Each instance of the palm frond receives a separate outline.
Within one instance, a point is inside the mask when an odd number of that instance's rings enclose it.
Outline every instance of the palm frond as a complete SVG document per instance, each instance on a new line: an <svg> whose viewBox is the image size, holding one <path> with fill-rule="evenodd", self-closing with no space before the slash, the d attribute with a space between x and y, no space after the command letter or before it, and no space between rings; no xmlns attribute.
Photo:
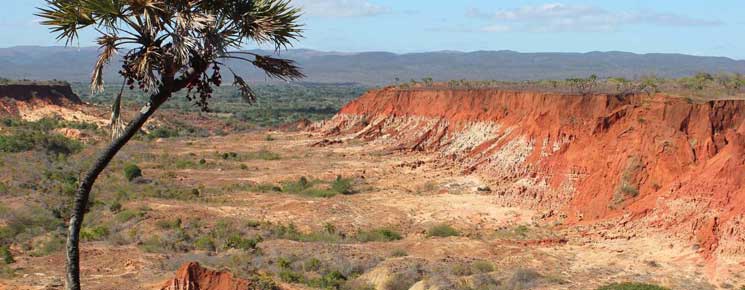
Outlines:
<svg viewBox="0 0 745 290"><path fill-rule="evenodd" d="M98 93L104 91L103 69L110 60L116 53L118 49L117 45L118 37L115 35L103 34L97 41L100 46L101 51L98 58L97 62L95 63L91 81L91 91L94 93Z"/></svg>
<svg viewBox="0 0 745 290"><path fill-rule="evenodd" d="M252 39L258 43L272 43L276 49L285 48L300 37L302 32L301 25L297 23L301 14L299 9L289 6L290 0L255 0L249 12L243 14L241 30L241 34Z"/></svg>
<svg viewBox="0 0 745 290"><path fill-rule="evenodd" d="M121 106L123 91L123 85L121 90L115 99L114 103L112 105L112 113L110 122L111 136L112 139L115 139L119 137L123 134L125 127L121 114Z"/></svg>
<svg viewBox="0 0 745 290"><path fill-rule="evenodd" d="M57 39L62 40L64 39L67 45L71 44L78 36L78 30L96 23L91 11L85 8L80 1L70 0L65 1L55 0L46 0L47 8L39 8L40 13L34 14L44 19L40 24L50 26L50 30L54 33L58 33Z"/></svg>
<svg viewBox="0 0 745 290"><path fill-rule="evenodd" d="M233 73L234 81L233 85L239 88L241 98L246 102L249 104L252 104L256 102L256 96L254 92L250 87L245 81L244 79L239 76Z"/></svg>
<svg viewBox="0 0 745 290"><path fill-rule="evenodd" d="M255 60L251 62L257 67L265 71L265 73L271 77L278 78L284 80L293 80L301 78L305 76L300 70L293 60L275 58L268 56L255 55Z"/></svg>

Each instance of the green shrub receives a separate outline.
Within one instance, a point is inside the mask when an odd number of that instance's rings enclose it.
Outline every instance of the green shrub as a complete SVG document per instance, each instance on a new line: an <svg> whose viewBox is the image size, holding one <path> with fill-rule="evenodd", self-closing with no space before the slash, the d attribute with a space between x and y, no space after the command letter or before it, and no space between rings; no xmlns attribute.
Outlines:
<svg viewBox="0 0 745 290"><path fill-rule="evenodd" d="M439 224L441 225L436 225L430 228L427 232L427 237L445 237L458 236L460 235L458 231L452 227L446 224Z"/></svg>
<svg viewBox="0 0 745 290"><path fill-rule="evenodd" d="M255 285L255 290L279 290L281 289L273 279L269 276L262 274L260 274L250 279L252 283L252 286Z"/></svg>
<svg viewBox="0 0 745 290"><path fill-rule="evenodd" d="M6 264L10 264L15 263L15 260L8 246L6 245L2 246L0 246L0 256L2 256L3 262Z"/></svg>
<svg viewBox="0 0 745 290"><path fill-rule="evenodd" d="M43 241L36 246L34 250L31 254L31 256L38 257L47 256L51 254L61 250L64 248L65 242L62 238L55 236L50 238Z"/></svg>
<svg viewBox="0 0 745 290"><path fill-rule="evenodd" d="M291 270L283 270L279 272L279 276L282 281L289 283L299 283L304 280L304 278L301 274Z"/></svg>
<svg viewBox="0 0 745 290"><path fill-rule="evenodd" d="M82 145L79 141L73 140L59 134L53 133L49 133L42 131L24 131L11 135L0 136L0 152L8 152L12 153L28 151L35 149L42 150L49 154L56 155L69 155L78 152L82 149Z"/></svg>
<svg viewBox="0 0 745 290"><path fill-rule="evenodd" d="M282 192L292 193L297 194L302 192L312 187L313 186L308 179L304 176L302 176L295 182L287 182L283 183L282 190Z"/></svg>
<svg viewBox="0 0 745 290"><path fill-rule="evenodd" d="M339 289L342 285L347 279L341 272L337 271L332 271L319 278L311 280L307 284L312 287L322 289Z"/></svg>
<svg viewBox="0 0 745 290"><path fill-rule="evenodd" d="M253 239L249 239L243 238L238 234L234 234L227 238L225 242L225 247L228 248L246 250L246 251L255 249L257 245L261 240L260 238Z"/></svg>
<svg viewBox="0 0 745 290"><path fill-rule="evenodd" d="M309 272L318 271L321 267L321 262L319 259L315 258L312 258L304 262L303 269L303 270Z"/></svg>
<svg viewBox="0 0 745 290"><path fill-rule="evenodd" d="M495 269L494 265L491 262L480 260L476 261L474 261L471 265L473 272L478 273L486 273L493 272Z"/></svg>
<svg viewBox="0 0 745 290"><path fill-rule="evenodd" d="M204 235L206 236L201 236L194 241L194 247L201 250L209 251L211 252L216 250L216 247L214 242L212 238L208 236Z"/></svg>
<svg viewBox="0 0 745 290"><path fill-rule="evenodd" d="M127 222L135 218L140 218L144 217L146 212L143 210L126 210L119 212L115 217L118 222L123 223Z"/></svg>
<svg viewBox="0 0 745 290"><path fill-rule="evenodd" d="M159 127L149 132L146 136L147 139L152 140L152 139L165 138L179 137L180 134L177 130L163 127Z"/></svg>
<svg viewBox="0 0 745 290"><path fill-rule="evenodd" d="M171 229L176 229L181 227L182 222L180 218L177 218L173 220L158 220L155 225L162 229L166 230Z"/></svg>
<svg viewBox="0 0 745 290"><path fill-rule="evenodd" d="M638 283L624 282L626 283L615 283L604 286L597 289L598 290L668 290L670 289L659 286L650 284Z"/></svg>
<svg viewBox="0 0 745 290"><path fill-rule="evenodd" d="M94 228L86 227L82 228L80 234L80 238L85 241L100 241L104 239L109 236L110 232L108 227L102 226L92 227Z"/></svg>
<svg viewBox="0 0 745 290"><path fill-rule="evenodd" d="M4 136L0 135L0 152L20 152L29 151L34 148L34 144L30 139L22 138L21 137L12 135L8 136Z"/></svg>
<svg viewBox="0 0 745 290"><path fill-rule="evenodd" d="M129 181L131 181L138 177L142 177L142 170L135 164L129 164L124 167L124 174L125 178Z"/></svg>
<svg viewBox="0 0 745 290"><path fill-rule="evenodd" d="M368 231L358 231L356 238L357 240L363 242L386 242L398 240L401 240L402 238L401 234L393 230L385 228L378 228L380 229L375 229Z"/></svg>
<svg viewBox="0 0 745 290"><path fill-rule="evenodd" d="M144 252L150 253L154 253L161 252L163 249L163 245L160 238L156 236L152 236L144 240L139 246Z"/></svg>
<svg viewBox="0 0 745 290"><path fill-rule="evenodd" d="M390 279L385 283L383 289L388 290L407 290L411 288L421 278L419 274L409 271L403 273L397 273Z"/></svg>
<svg viewBox="0 0 745 290"><path fill-rule="evenodd" d="M352 179L345 179L340 176L337 176L337 177L331 185L331 189L336 192L347 195L353 193L352 188Z"/></svg>
<svg viewBox="0 0 745 290"><path fill-rule="evenodd" d="M112 213L117 213L121 211L123 206L119 200L115 200L110 204L109 209Z"/></svg>

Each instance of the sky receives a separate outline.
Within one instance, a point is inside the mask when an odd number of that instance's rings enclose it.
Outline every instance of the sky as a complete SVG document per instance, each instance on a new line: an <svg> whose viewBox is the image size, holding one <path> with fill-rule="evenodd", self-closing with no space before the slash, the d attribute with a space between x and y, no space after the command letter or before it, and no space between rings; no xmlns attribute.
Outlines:
<svg viewBox="0 0 745 290"><path fill-rule="evenodd" d="M387 51L401 53L450 50L465 51L492 50L513 50L523 52L559 52L626 51L638 53L680 53L745 59L745 0L674 0L576 1L572 0L552 1L461 0L457 1L425 0L291 0L292 4L303 8L304 38L296 43L293 47L330 51L354 52L363 51ZM37 8L45 4L44 0L0 0L3 8L0 12L0 47L27 45L64 45L38 23L39 18L33 15ZM79 46L94 46L95 31L82 34Z"/></svg>

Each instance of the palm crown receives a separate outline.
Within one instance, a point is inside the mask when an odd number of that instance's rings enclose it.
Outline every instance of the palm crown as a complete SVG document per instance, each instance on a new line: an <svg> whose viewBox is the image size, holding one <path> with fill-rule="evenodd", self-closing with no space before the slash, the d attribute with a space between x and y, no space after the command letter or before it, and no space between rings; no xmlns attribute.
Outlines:
<svg viewBox="0 0 745 290"><path fill-rule="evenodd" d="M289 0L46 0L47 4L37 15L45 20L41 23L47 26L69 45L77 39L80 29L92 28L100 34L97 41L101 49L91 77L91 88L95 93L103 90L103 69L116 53L122 54L123 64L119 72L130 89L135 89L135 84L144 91L156 91L168 80L181 73L181 85L189 89L189 98L206 111L213 85L220 86L222 79L219 69L225 65L221 60L232 59L246 61L265 71L269 76L287 80L299 78L303 75L293 61L238 50L249 41L261 44L272 44L276 50L285 48L302 35L301 25L296 24L300 15L299 10L289 6ZM241 96L249 102L255 100L255 95L243 79L233 73L234 84L240 87ZM182 89L176 86L173 91ZM214 69L208 74L210 66Z"/></svg>

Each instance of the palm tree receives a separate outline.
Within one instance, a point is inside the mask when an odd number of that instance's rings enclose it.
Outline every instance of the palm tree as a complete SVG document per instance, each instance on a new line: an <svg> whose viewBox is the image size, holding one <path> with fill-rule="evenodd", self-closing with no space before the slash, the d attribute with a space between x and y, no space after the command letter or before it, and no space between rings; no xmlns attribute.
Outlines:
<svg viewBox="0 0 745 290"><path fill-rule="evenodd" d="M256 96L246 82L225 64L226 60L249 62L271 76L285 81L304 77L293 61L241 51L241 47L249 42L272 45L277 50L283 49L302 36L301 26L298 22L300 11L290 6L288 0L46 0L46 4L37 14L50 29L69 45L77 39L80 30L93 28L99 35L100 54L92 72L91 88L94 93L104 90L104 68L116 54L122 55L121 77L130 90L140 90L149 95L149 100L127 126L122 122L120 108L122 95L121 91L113 103L111 124L112 140L85 175L76 191L67 237L67 290L80 290L79 235L91 189L97 178L117 153L141 128L154 112L176 92L184 89L188 90L187 98L206 111L214 87L222 83L221 68L228 68L243 98L249 102L255 101Z"/></svg>

